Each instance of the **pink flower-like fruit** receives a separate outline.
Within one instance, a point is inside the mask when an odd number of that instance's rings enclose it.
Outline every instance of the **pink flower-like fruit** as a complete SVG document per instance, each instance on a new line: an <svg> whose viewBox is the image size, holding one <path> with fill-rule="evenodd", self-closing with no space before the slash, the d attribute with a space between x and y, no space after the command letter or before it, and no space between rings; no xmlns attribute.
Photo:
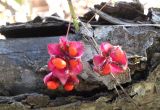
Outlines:
<svg viewBox="0 0 160 110"><path fill-rule="evenodd" d="M82 42L73 41L69 41L65 38L67 37L61 37L59 43L52 44L48 44L48 52L50 56L50 59L48 63L48 67L51 72L52 73L50 73L44 77L44 82L47 87L48 85L48 88L53 89L51 90L58 88L60 83L65 87L63 88L67 91L70 91L74 89L74 85L79 83L79 81L77 77L77 75L81 73L83 69L82 62L81 63L81 58L83 54L84 50L84 46ZM59 82L57 82L58 79ZM56 82L55 80L56 79Z"/></svg>
<svg viewBox="0 0 160 110"><path fill-rule="evenodd" d="M103 75L109 75L110 73L117 74L123 73L127 68L128 66L128 62L126 54L121 48L120 46L114 46L107 42L100 44L100 46L101 54L97 55L95 55L93 59L94 69L95 71Z"/></svg>

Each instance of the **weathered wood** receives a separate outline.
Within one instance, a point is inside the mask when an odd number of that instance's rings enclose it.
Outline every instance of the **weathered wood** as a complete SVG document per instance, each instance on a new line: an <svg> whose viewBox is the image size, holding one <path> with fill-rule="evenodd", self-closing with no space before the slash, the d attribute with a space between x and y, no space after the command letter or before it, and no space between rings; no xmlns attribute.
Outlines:
<svg viewBox="0 0 160 110"><path fill-rule="evenodd" d="M90 8L93 12L97 13L99 16L105 20L110 22L110 23L122 25L135 24L135 22L127 20L129 21L127 22L125 22L117 18L113 17L109 15L108 14L96 9Z"/></svg>
<svg viewBox="0 0 160 110"><path fill-rule="evenodd" d="M46 88L43 83L43 78L46 72L39 72L40 68L47 64L49 57L47 50L47 43L53 43L58 42L59 37L48 37L44 38L22 38L16 39L0 40L0 95L14 95L24 93L33 92L50 93ZM138 29L134 27L126 28L120 26L118 27L98 28L94 31L94 35L98 43L109 40L112 44L117 45L121 45L126 52L128 56L134 56L130 59L134 59L135 54L142 57L136 57L136 62L129 62L131 65L131 74L134 74L134 71L137 70L136 65L142 64L140 58L137 62L137 58L146 57L146 50L153 42L154 36L158 36L156 32L146 31L146 28ZM82 58L84 69L83 73L80 75L80 79L84 79L76 89L78 91L90 91L96 88L98 88L102 85L106 85L109 89L113 89L114 82L111 76L100 77L100 75L92 71L92 65L86 61L88 61L93 58L94 55L97 54L94 48L88 43L84 39L85 47L85 52ZM124 74L118 78L122 84L130 81L130 78ZM146 68L143 66L138 66L138 70L143 70ZM75 39L74 35L72 35L68 38ZM145 31L140 33L135 29L139 30L143 30ZM151 30L150 28L147 29Z"/></svg>
<svg viewBox="0 0 160 110"><path fill-rule="evenodd" d="M157 35L158 29L157 29L153 27L132 27L114 26L105 26L101 27L97 27L94 32L96 39L99 43L103 41L109 41L113 44L122 46L123 49L127 52L128 56L132 56L135 55L147 57L146 54L146 49L152 45L153 44L153 40Z"/></svg>
<svg viewBox="0 0 160 110"><path fill-rule="evenodd" d="M1 40L0 43L0 61L1 59L0 66L0 94L3 95L14 95L24 93L32 92L36 92L49 93L43 83L43 77L48 73L39 71L40 68L47 64L49 57L47 50L47 45L48 43L52 43L59 42L59 37L48 37L46 38L23 38L17 39ZM88 79L88 83L86 84L82 82L80 86L77 90L80 91L84 91L91 90L95 88L99 87L100 81L99 82L97 81L93 78L88 78L89 76L90 75L86 76L88 74L84 75L83 74L83 79L86 80ZM87 61L92 58L94 54L94 50L90 45L86 45L87 51L84 56L83 61ZM93 82L95 82L95 85L93 85ZM87 69L88 67L83 66ZM93 86L89 87L87 87L91 85ZM91 68L90 71L88 72L91 72ZM93 74L89 73L91 74L90 76Z"/></svg>
<svg viewBox="0 0 160 110"><path fill-rule="evenodd" d="M116 2L114 6L110 5L109 4L104 7L101 11L103 11L105 13L109 14L109 15L117 18L121 18L131 20L137 20L135 19L140 18L139 20L145 21L147 17L146 16L145 14L144 16L144 8L142 4L141 3L133 2L128 2L118 1L120 2ZM95 5L94 7L99 10L102 9L100 8L106 4L104 3L99 4L101 5Z"/></svg>
<svg viewBox="0 0 160 110"><path fill-rule="evenodd" d="M60 19L58 21L58 17L48 17L43 20L41 17L42 20L38 21L34 20L26 23L20 23L10 24L3 26L0 27L0 33L6 37L9 38L13 38L22 37L20 38L29 37L51 36L55 36L62 35L66 34L68 26L68 22L64 21Z"/></svg>
<svg viewBox="0 0 160 110"><path fill-rule="evenodd" d="M26 38L17 39L1 40L0 43L0 61L1 59L0 66L0 94L3 95L14 95L24 93L33 92L37 92L48 93L43 83L43 76L48 73L44 72L39 72L39 69L45 65L46 65L49 58L49 56L47 50L47 44L52 42L53 43L58 42L58 37L49 37L45 38L30 38L26 39ZM96 53L93 47L87 43L86 44L86 48L84 56L82 59L84 62L84 71L80 76L80 78L84 80L84 81L80 83L79 87L76 89L79 91L89 91L95 88L98 88L105 80L105 83L106 87L110 83L111 79L109 76L107 77L100 78L99 75L93 72L91 67L90 66L86 61L87 61L93 58L93 57ZM112 89L112 85L111 84L109 87L111 86ZM126 82L125 79L124 82Z"/></svg>
<svg viewBox="0 0 160 110"><path fill-rule="evenodd" d="M58 38L57 37L54 37L50 38L43 38L35 39L37 38L19 39L1 40L0 43L0 61L1 59L0 66L0 86L1 84L0 94L7 95L12 95L17 94L30 92L37 91L42 92L39 90L44 87L43 84L42 79L44 75L35 73L37 72L35 71L46 64L49 57L49 56L47 53L47 44L53 42L58 42Z"/></svg>

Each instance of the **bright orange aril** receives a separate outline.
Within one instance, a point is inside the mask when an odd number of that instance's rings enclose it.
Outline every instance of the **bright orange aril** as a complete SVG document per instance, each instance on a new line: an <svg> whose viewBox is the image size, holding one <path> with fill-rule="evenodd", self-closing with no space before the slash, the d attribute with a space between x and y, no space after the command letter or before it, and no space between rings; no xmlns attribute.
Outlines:
<svg viewBox="0 0 160 110"><path fill-rule="evenodd" d="M48 84L47 85L48 89L53 90L57 89L59 87L59 83L55 81L50 81L46 83Z"/></svg>
<svg viewBox="0 0 160 110"><path fill-rule="evenodd" d="M74 68L78 65L78 61L73 59L69 61L70 66L73 68Z"/></svg>
<svg viewBox="0 0 160 110"><path fill-rule="evenodd" d="M67 91L71 91L75 88L74 87L73 83L67 83L64 85L64 89Z"/></svg>
<svg viewBox="0 0 160 110"><path fill-rule="evenodd" d="M76 56L78 52L76 48L72 46L70 46L69 49L69 55L74 57L75 56Z"/></svg>
<svg viewBox="0 0 160 110"><path fill-rule="evenodd" d="M120 61L124 58L125 54L124 53L121 49L117 49L115 52L115 59L116 61Z"/></svg>
<svg viewBox="0 0 160 110"><path fill-rule="evenodd" d="M110 65L109 64L105 64L102 70L102 74L105 75L111 74L110 73Z"/></svg>
<svg viewBox="0 0 160 110"><path fill-rule="evenodd" d="M63 59L59 58L56 58L52 60L52 62L56 68L60 69L64 69L65 68L67 64L66 63Z"/></svg>

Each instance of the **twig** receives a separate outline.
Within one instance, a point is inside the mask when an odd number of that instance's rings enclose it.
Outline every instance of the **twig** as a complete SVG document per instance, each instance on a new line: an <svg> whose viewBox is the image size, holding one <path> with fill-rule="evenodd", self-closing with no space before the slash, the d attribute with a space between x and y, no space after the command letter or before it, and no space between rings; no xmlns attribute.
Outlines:
<svg viewBox="0 0 160 110"><path fill-rule="evenodd" d="M116 86L116 84L114 84L114 87L119 97L121 97L119 92Z"/></svg>
<svg viewBox="0 0 160 110"><path fill-rule="evenodd" d="M93 17L92 15L92 17L87 23L87 24L91 22L94 18L96 15L95 13ZM100 9L100 11L107 5L107 1Z"/></svg>
<svg viewBox="0 0 160 110"><path fill-rule="evenodd" d="M116 18L109 15L108 14L96 9L90 8L92 11L96 13L105 20L110 22L114 24L118 24L122 25L123 24L127 25L132 23L133 24L135 23L131 21L125 22L121 20Z"/></svg>
<svg viewBox="0 0 160 110"><path fill-rule="evenodd" d="M108 2L106 2L100 9L100 11L103 10L104 7L107 6ZM94 18L96 15L95 13L93 17L92 15L92 17L87 23L87 24L91 22ZM109 3L112 1L113 0L110 0Z"/></svg>
<svg viewBox="0 0 160 110"><path fill-rule="evenodd" d="M116 78L113 73L110 73L111 75L115 80L118 85L124 93L131 101L137 108L139 110L140 110L140 109L137 103L135 103L135 102L128 94L125 90L120 83Z"/></svg>
<svg viewBox="0 0 160 110"><path fill-rule="evenodd" d="M68 37L71 25L71 22L69 22L67 31L66 36L67 37Z"/></svg>
<svg viewBox="0 0 160 110"><path fill-rule="evenodd" d="M94 36L87 36L91 44L95 49L98 54L99 52L98 45L96 41L93 37ZM89 31L86 25L81 21L80 22L80 18L79 21L88 32L89 32Z"/></svg>
<svg viewBox="0 0 160 110"><path fill-rule="evenodd" d="M2 5L11 11L12 15L14 15L16 11L16 10L6 3L1 0L0 1L1 6Z"/></svg>
<svg viewBox="0 0 160 110"><path fill-rule="evenodd" d="M13 17L14 23L16 21L15 18L15 14L16 10L11 6L7 3L2 1L3 0L0 0L0 4L4 6L6 8L10 10Z"/></svg>

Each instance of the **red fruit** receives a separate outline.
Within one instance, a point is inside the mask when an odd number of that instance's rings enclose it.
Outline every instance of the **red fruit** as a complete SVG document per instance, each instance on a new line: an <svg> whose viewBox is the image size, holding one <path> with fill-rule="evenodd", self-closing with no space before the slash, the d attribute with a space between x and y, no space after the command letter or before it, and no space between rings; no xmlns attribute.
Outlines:
<svg viewBox="0 0 160 110"><path fill-rule="evenodd" d="M109 64L105 64L102 70L102 74L105 75L111 74L109 73L111 72L110 65Z"/></svg>
<svg viewBox="0 0 160 110"><path fill-rule="evenodd" d="M56 68L60 69L64 69L65 68L67 64L66 63L63 59L59 58L56 58L52 60L52 62Z"/></svg>
<svg viewBox="0 0 160 110"><path fill-rule="evenodd" d="M67 82L64 86L64 89L67 91L72 91L74 88L74 84L70 82L68 84Z"/></svg>
<svg viewBox="0 0 160 110"><path fill-rule="evenodd" d="M51 90L54 90L58 88L60 84L56 81L48 81L47 84L47 88Z"/></svg>
<svg viewBox="0 0 160 110"><path fill-rule="evenodd" d="M69 61L70 66L73 68L74 68L80 63L76 60L73 59Z"/></svg>
<svg viewBox="0 0 160 110"><path fill-rule="evenodd" d="M124 56L124 52L120 49L117 49L115 53L116 59L117 61L121 61Z"/></svg>
<svg viewBox="0 0 160 110"><path fill-rule="evenodd" d="M76 48L72 46L70 46L69 49L69 55L74 57L75 56L76 56L78 52Z"/></svg>
<svg viewBox="0 0 160 110"><path fill-rule="evenodd" d="M112 60L119 63L123 65L126 65L127 61L127 58L125 53L120 47L116 47L113 51L113 53L112 51L110 55L112 59Z"/></svg>

